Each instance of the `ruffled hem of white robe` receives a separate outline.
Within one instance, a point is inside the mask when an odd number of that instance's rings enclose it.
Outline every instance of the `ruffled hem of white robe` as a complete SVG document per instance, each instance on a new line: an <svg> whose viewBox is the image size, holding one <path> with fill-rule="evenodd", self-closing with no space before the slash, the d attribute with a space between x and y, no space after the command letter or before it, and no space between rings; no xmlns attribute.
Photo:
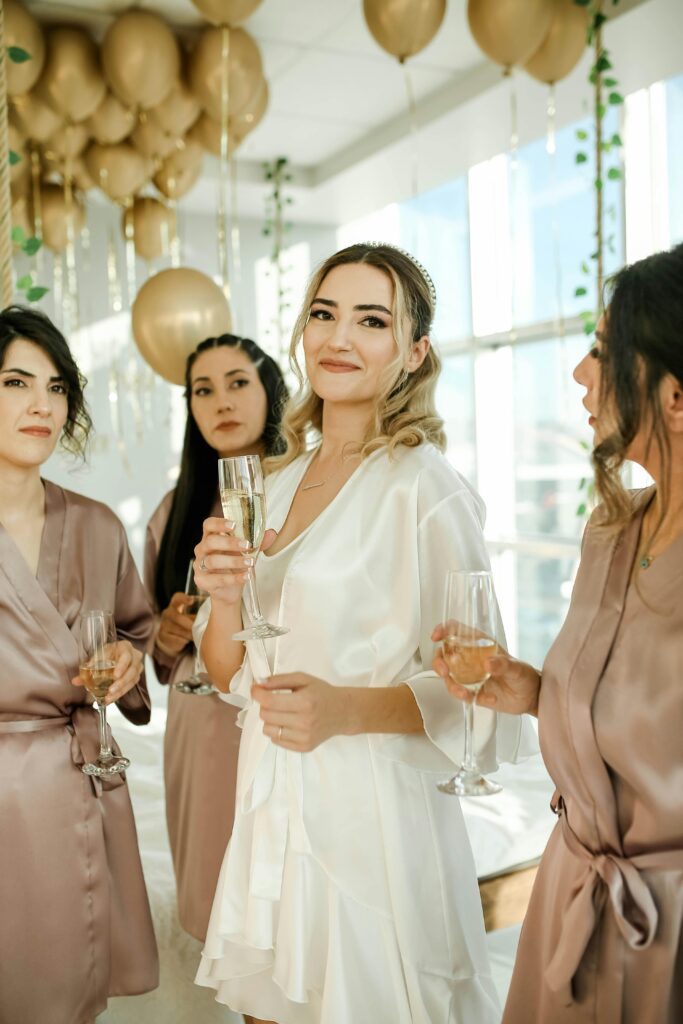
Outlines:
<svg viewBox="0 0 683 1024"><path fill-rule="evenodd" d="M363 906L338 888L314 858L287 846L280 902L249 894L248 864L242 861L242 872L229 852L223 865L196 984L216 989L216 999L234 1011L285 1024L402 1024L498 1024L500 1017L498 998L490 975L472 974L470 962L460 973L455 964L452 975L441 975L409 962L401 955L393 919L374 908Z"/></svg>

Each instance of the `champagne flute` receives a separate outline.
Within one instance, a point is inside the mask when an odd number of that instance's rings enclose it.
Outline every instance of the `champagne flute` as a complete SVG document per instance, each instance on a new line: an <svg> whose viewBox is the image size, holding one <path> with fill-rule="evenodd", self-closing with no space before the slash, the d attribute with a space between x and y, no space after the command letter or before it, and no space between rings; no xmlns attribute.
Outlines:
<svg viewBox="0 0 683 1024"><path fill-rule="evenodd" d="M450 795L467 796L481 796L501 792L501 786L484 778L479 770L473 750L474 707L479 691L489 677L484 665L488 658L498 653L498 645L495 639L497 616L497 608L492 578L489 572L458 571L449 571L447 578L444 607L444 635L442 653L453 679L474 694L474 702L464 704L465 718L465 747L463 763L454 777L438 785L439 790Z"/></svg>
<svg viewBox="0 0 683 1024"><path fill-rule="evenodd" d="M193 674L186 679L176 681L173 685L176 690L185 694L200 696L208 695L214 693L214 688L208 676L198 671L198 660L195 656L195 668ZM183 613L194 618L208 596L208 592L198 587L194 578L193 560L190 559L184 592L189 597L183 608Z"/></svg>
<svg viewBox="0 0 683 1024"><path fill-rule="evenodd" d="M246 553L256 557L265 533L266 512L265 491L261 463L257 454L220 459L218 463L219 473L219 488L224 517L235 523L235 536L248 542L250 547ZM268 639L286 634L290 629L268 623L262 614L257 592L253 567L248 570L247 592L249 596L249 612L254 624L233 635L234 640Z"/></svg>
<svg viewBox="0 0 683 1024"><path fill-rule="evenodd" d="M105 777L122 772L130 765L130 760L113 752L109 744L104 698L114 681L113 675L116 663L116 653L117 633L112 613L100 610L94 610L81 614L79 646L79 675L87 690L93 694L98 715L100 749L97 761L84 764L81 770L86 774Z"/></svg>

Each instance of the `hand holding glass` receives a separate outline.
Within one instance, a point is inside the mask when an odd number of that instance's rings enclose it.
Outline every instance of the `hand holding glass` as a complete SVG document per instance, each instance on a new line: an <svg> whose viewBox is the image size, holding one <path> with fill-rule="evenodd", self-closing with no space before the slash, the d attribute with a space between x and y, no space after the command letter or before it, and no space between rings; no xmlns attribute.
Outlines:
<svg viewBox="0 0 683 1024"><path fill-rule="evenodd" d="M110 748L107 730L105 698L113 682L117 658L117 635L112 613L95 609L81 615L79 646L79 676L86 688L93 694L98 715L100 749L97 761L83 764L82 772L104 778L122 772L130 765L129 759L115 754Z"/></svg>
<svg viewBox="0 0 683 1024"><path fill-rule="evenodd" d="M265 489L259 455L249 455L219 459L219 488L224 517L235 523L234 536L249 543L247 554L256 557L265 534L266 512ZM234 634L233 639L242 641L254 639L268 639L286 634L290 629L268 623L262 614L257 592L253 567L249 567L246 587L249 598L248 607L253 624Z"/></svg>
<svg viewBox="0 0 683 1024"><path fill-rule="evenodd" d="M199 696L214 694L214 688L208 676L198 671L197 663L195 658L195 669L191 676L183 680L178 680L173 684L175 689L185 694ZM189 597L183 608L183 613L194 618L208 596L207 592L198 587L194 578L194 562L190 559L184 592Z"/></svg>
<svg viewBox="0 0 683 1024"><path fill-rule="evenodd" d="M452 679L474 694L473 701L465 704L465 749L463 762L455 776L437 786L441 791L451 795L466 796L488 795L499 792L503 787L484 778L478 768L473 750L474 708L479 691L489 677L485 667L487 659L498 653L498 645L495 639L497 609L491 574L487 572L450 571L447 578L444 608L444 635L442 653Z"/></svg>

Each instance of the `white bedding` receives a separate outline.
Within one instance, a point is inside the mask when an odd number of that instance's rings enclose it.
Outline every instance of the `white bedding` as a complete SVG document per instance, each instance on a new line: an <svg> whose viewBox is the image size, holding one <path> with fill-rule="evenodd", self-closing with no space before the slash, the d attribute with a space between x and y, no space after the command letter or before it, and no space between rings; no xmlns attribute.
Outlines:
<svg viewBox="0 0 683 1024"><path fill-rule="evenodd" d="M160 988L144 996L112 998L106 1012L98 1017L99 1024L186 1024L194 1019L204 1024L232 1024L243 1019L215 1003L211 991L192 984L202 946L181 929L176 914L174 879L166 829L163 788L163 736L165 725L165 690L152 682L154 709L150 724L142 728L130 725L114 707L108 716L123 751L132 760L128 778L137 824L141 852L160 953L161 971ZM555 820L548 806L553 789L539 755L515 766L505 765L495 776L505 789L494 797L464 799L462 803L480 879L535 859L541 854ZM488 936L494 979L504 999L519 934L519 927L498 931Z"/></svg>

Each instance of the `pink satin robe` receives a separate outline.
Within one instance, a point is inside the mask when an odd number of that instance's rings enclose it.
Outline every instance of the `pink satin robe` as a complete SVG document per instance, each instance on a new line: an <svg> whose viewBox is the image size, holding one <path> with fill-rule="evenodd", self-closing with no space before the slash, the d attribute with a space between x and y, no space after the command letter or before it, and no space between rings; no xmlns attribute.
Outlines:
<svg viewBox="0 0 683 1024"><path fill-rule="evenodd" d="M558 788L554 802L561 815L544 854L524 924L503 1024L681 1024L683 1011L683 536L645 570L635 569L637 582L629 582L638 550L642 515L652 490L635 495L635 517L618 538L588 528L568 617L544 665L539 714L540 741L545 762Z"/></svg>
<svg viewBox="0 0 683 1024"><path fill-rule="evenodd" d="M99 751L97 720L88 692L69 682L78 672L78 618L82 610L102 608L114 611L119 636L144 651L153 627L153 617L118 518L104 506L45 481L46 517L36 578L8 533L0 526L0 588L2 663L0 694L0 1024L85 1024L105 1009L108 996L147 992L158 985L158 960L148 900L139 857L135 822L124 776L102 783L83 774L79 767ZM118 704L133 723L144 724L151 715L144 677Z"/></svg>
<svg viewBox="0 0 683 1024"><path fill-rule="evenodd" d="M176 879L179 918L183 928L200 941L204 941L221 865L233 827L238 756L241 731L236 724L238 709L222 701L217 695L195 696L181 693L171 686L169 690L167 723L164 744L164 771L167 823ZM154 602L154 584L158 552L169 515L173 495L172 491L164 497L148 524L145 557L144 575L150 599ZM192 675L194 667L194 648L189 645L179 657L172 659L155 647L153 655L158 681L169 684ZM218 506L212 514L222 515Z"/></svg>

